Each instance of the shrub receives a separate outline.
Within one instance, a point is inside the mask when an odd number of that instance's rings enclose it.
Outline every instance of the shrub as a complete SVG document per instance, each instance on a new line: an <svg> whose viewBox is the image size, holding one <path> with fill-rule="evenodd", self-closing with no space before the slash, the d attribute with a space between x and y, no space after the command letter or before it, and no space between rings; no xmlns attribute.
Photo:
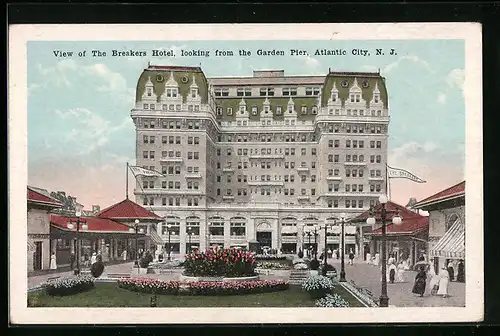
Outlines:
<svg viewBox="0 0 500 336"><path fill-rule="evenodd" d="M255 260L287 260L287 258L286 256L268 255L264 255L258 254L260 255L255 255Z"/></svg>
<svg viewBox="0 0 500 336"><path fill-rule="evenodd" d="M150 262L148 257L144 256L139 260L139 266L142 268L146 268L148 267Z"/></svg>
<svg viewBox="0 0 500 336"><path fill-rule="evenodd" d="M186 255L184 263L184 274L190 276L210 276L214 277L218 276L235 277L251 276L255 275L254 269L255 259L251 253L232 249L211 249L204 252L200 252L196 250Z"/></svg>
<svg viewBox="0 0 500 336"><path fill-rule="evenodd" d="M93 264L91 265L90 270L92 276L96 278L102 275L103 272L105 267L104 266L103 262L99 259L97 259L97 261Z"/></svg>
<svg viewBox="0 0 500 336"><path fill-rule="evenodd" d="M303 262L299 263L297 263L294 265L294 269L299 270L307 270L308 268L307 264Z"/></svg>
<svg viewBox="0 0 500 336"><path fill-rule="evenodd" d="M326 296L317 300L316 299L315 305L318 307L349 307L349 303L345 300L339 295L337 294L327 294Z"/></svg>
<svg viewBox="0 0 500 336"><path fill-rule="evenodd" d="M320 262L316 259L312 259L314 260L311 260L309 266L311 270L318 270L319 266L320 266Z"/></svg>
<svg viewBox="0 0 500 336"><path fill-rule="evenodd" d="M42 287L48 295L55 296L61 296L70 295L82 292L90 289L94 287L94 279L92 276L84 275L85 276L80 276L64 278L59 279L46 282L42 284Z"/></svg>
<svg viewBox="0 0 500 336"><path fill-rule="evenodd" d="M333 282L327 277L320 275L314 275L316 276L311 276L304 280L302 284L302 289L306 290L310 294L313 299L321 298L325 296L330 293L334 286Z"/></svg>

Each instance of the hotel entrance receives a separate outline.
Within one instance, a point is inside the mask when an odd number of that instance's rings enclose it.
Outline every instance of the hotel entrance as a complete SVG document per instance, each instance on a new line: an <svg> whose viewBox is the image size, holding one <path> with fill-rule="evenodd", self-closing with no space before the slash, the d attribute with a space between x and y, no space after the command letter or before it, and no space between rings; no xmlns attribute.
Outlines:
<svg viewBox="0 0 500 336"><path fill-rule="evenodd" d="M259 253L262 253L262 249L266 247L270 249L272 245L272 232L257 232L257 240L259 243Z"/></svg>

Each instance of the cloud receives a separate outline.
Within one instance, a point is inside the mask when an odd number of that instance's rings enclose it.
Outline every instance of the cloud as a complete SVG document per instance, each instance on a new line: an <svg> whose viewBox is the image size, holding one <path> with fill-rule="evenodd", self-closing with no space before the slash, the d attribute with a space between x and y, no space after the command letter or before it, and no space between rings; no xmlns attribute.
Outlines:
<svg viewBox="0 0 500 336"><path fill-rule="evenodd" d="M431 71L431 69L428 63L424 60L414 55L407 55L399 58L394 62L387 65L383 68L383 73L387 73L395 69L401 65L401 63L409 61L420 65L426 69L426 70Z"/></svg>
<svg viewBox="0 0 500 336"><path fill-rule="evenodd" d="M441 92L438 95L438 99L437 99L440 104L442 104L446 103L447 97L445 93Z"/></svg>
<svg viewBox="0 0 500 336"><path fill-rule="evenodd" d="M110 121L106 120L97 114L85 108L74 108L66 111L56 110L55 112L61 119L69 119L69 122L76 126L64 135L65 141L74 141L80 147L80 151L75 154L81 155L88 154L102 147L107 144L112 134L125 128L131 126L131 119L127 116L118 124L112 125Z"/></svg>
<svg viewBox="0 0 500 336"><path fill-rule="evenodd" d="M44 78L41 83L33 83L29 86L28 90L32 92L37 89L48 88L52 85L59 87L72 87L74 83L81 83L84 78L90 78L95 81L97 85L93 86L96 91L111 95L114 100L127 103L129 106L134 104L135 90L128 87L125 79L119 72L114 72L104 64L98 63L88 66L80 65L73 60L69 59L58 61L54 67L44 67L40 64L36 65L37 70Z"/></svg>
<svg viewBox="0 0 500 336"><path fill-rule="evenodd" d="M295 56L293 57L303 62L306 68L306 70L304 71L311 72L320 71L321 64L319 60L310 56Z"/></svg>
<svg viewBox="0 0 500 336"><path fill-rule="evenodd" d="M449 87L453 89L453 88L457 88L463 91L463 89L465 78L465 73L464 69L454 69L446 76L446 81Z"/></svg>

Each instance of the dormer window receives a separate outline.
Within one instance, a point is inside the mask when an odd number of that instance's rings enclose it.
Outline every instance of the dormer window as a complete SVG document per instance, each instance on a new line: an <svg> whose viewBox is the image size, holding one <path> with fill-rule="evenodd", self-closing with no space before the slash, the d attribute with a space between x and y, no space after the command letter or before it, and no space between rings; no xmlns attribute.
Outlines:
<svg viewBox="0 0 500 336"><path fill-rule="evenodd" d="M166 89L167 93L167 97L176 98L178 94L178 92L177 88L173 88L175 89Z"/></svg>
<svg viewBox="0 0 500 336"><path fill-rule="evenodd" d="M288 112L291 114L293 111L293 105L289 105L288 108Z"/></svg>
<svg viewBox="0 0 500 336"><path fill-rule="evenodd" d="M380 96L376 95L374 97L374 102L377 103L379 102L379 97Z"/></svg>
<svg viewBox="0 0 500 336"><path fill-rule="evenodd" d="M269 110L269 107L268 106L264 106L264 110L265 114L268 114Z"/></svg>
<svg viewBox="0 0 500 336"><path fill-rule="evenodd" d="M233 113L233 109L230 107L228 107L227 110L227 115L232 115Z"/></svg>
<svg viewBox="0 0 500 336"><path fill-rule="evenodd" d="M276 107L276 115L281 115L282 111L282 107L283 106L279 105L277 106Z"/></svg>
<svg viewBox="0 0 500 336"><path fill-rule="evenodd" d="M307 106L302 106L301 109L301 113L303 114L307 114Z"/></svg>
<svg viewBox="0 0 500 336"><path fill-rule="evenodd" d="M350 102L355 102L355 96L356 95L352 94L350 96Z"/></svg>
<svg viewBox="0 0 500 336"><path fill-rule="evenodd" d="M331 97L333 102L336 102L337 100L337 93L332 93L332 97Z"/></svg>
<svg viewBox="0 0 500 336"><path fill-rule="evenodd" d="M193 112L193 105L188 105L188 110L189 112Z"/></svg>
<svg viewBox="0 0 500 336"><path fill-rule="evenodd" d="M313 106L312 109L312 114L315 115L317 114L317 106Z"/></svg>
<svg viewBox="0 0 500 336"><path fill-rule="evenodd" d="M245 106L240 106L239 110L240 112L240 114L244 114L245 110Z"/></svg>
<svg viewBox="0 0 500 336"><path fill-rule="evenodd" d="M155 110L155 104L150 104L150 108L151 110Z"/></svg>
<svg viewBox="0 0 500 336"><path fill-rule="evenodd" d="M252 115L257 115L258 111L258 110L257 106L253 105L255 106L252 106Z"/></svg>
<svg viewBox="0 0 500 336"><path fill-rule="evenodd" d="M195 112L199 112L199 107L201 106L197 105L194 105L194 110Z"/></svg>
<svg viewBox="0 0 500 336"><path fill-rule="evenodd" d="M147 95L148 97L152 96L152 90L153 89L149 88L147 90Z"/></svg>
<svg viewBox="0 0 500 336"><path fill-rule="evenodd" d="M191 96L192 98L196 98L197 94L197 89L191 89Z"/></svg>
<svg viewBox="0 0 500 336"><path fill-rule="evenodd" d="M146 109L144 110L149 109L149 104L143 104L143 109Z"/></svg>
<svg viewBox="0 0 500 336"><path fill-rule="evenodd" d="M222 115L222 107L217 107L216 110L217 115Z"/></svg>

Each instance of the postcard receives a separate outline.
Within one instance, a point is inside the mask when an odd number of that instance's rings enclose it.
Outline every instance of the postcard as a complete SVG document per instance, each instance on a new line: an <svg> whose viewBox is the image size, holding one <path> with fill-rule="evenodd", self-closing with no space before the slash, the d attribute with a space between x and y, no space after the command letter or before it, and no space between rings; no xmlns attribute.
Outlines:
<svg viewBox="0 0 500 336"><path fill-rule="evenodd" d="M22 324L272 323L475 322L483 320L483 255L481 26L474 23L401 23L393 24L41 25L11 25L9 42L9 264L10 322Z"/></svg>

